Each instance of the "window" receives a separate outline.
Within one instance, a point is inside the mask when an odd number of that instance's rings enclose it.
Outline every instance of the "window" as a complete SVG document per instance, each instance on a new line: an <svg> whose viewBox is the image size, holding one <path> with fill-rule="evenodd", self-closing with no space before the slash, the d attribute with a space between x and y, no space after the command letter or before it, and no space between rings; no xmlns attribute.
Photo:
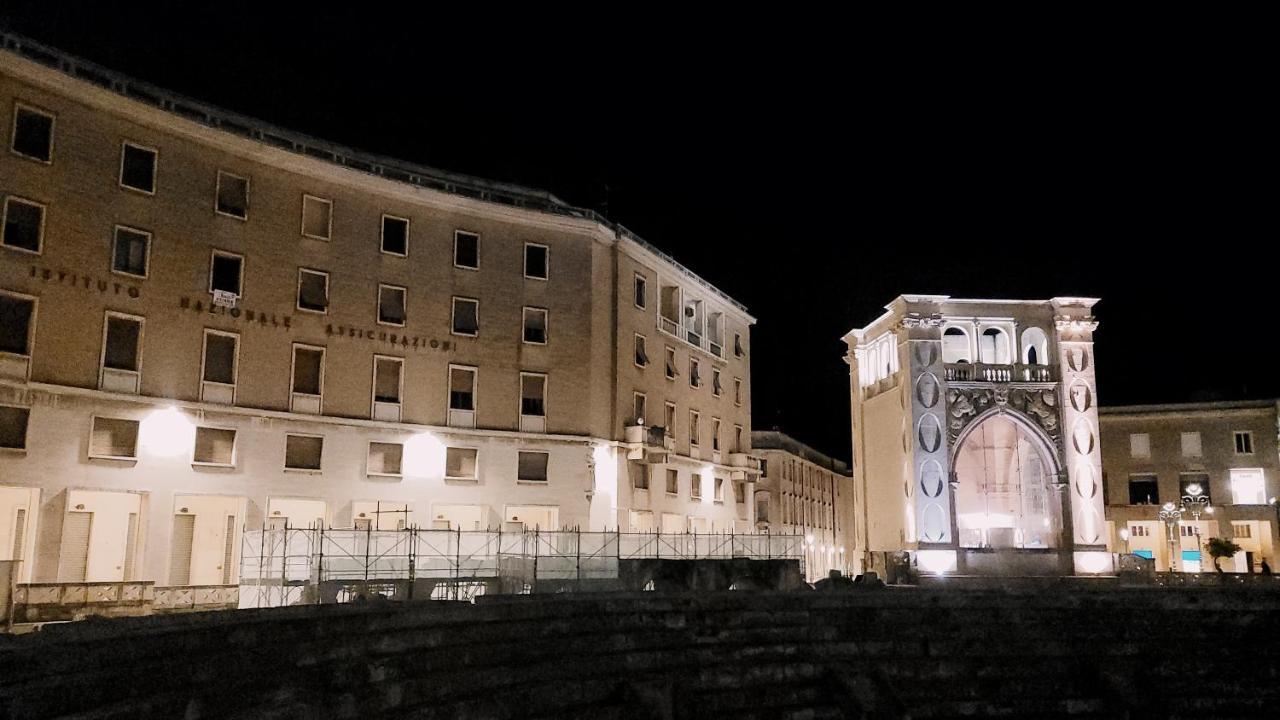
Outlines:
<svg viewBox="0 0 1280 720"><path fill-rule="evenodd" d="M1234 538L1240 538L1247 539L1252 537L1252 526L1247 523L1232 523L1232 534Z"/></svg>
<svg viewBox="0 0 1280 720"><path fill-rule="evenodd" d="M108 313L106 318L102 364L104 368L136 372L140 369L141 340L143 320L139 318L115 313Z"/></svg>
<svg viewBox="0 0 1280 720"><path fill-rule="evenodd" d="M1146 433L1134 433L1129 435L1131 457L1136 458L1150 458L1150 436Z"/></svg>
<svg viewBox="0 0 1280 720"><path fill-rule="evenodd" d="M1143 525L1129 525L1129 530L1131 537L1146 537L1150 536L1149 529Z"/></svg>
<svg viewBox="0 0 1280 720"><path fill-rule="evenodd" d="M474 233L458 230L455 234L454 263L455 267L474 270L479 268L479 248L480 236Z"/></svg>
<svg viewBox="0 0 1280 720"><path fill-rule="evenodd" d="M46 163L51 162L55 119L53 115L25 105L15 104L11 150L20 156Z"/></svg>
<svg viewBox="0 0 1280 720"><path fill-rule="evenodd" d="M315 239L329 240L331 236L332 216L332 202L326 199L304 194L302 206L302 224L301 231L303 236Z"/></svg>
<svg viewBox="0 0 1280 720"><path fill-rule="evenodd" d="M294 344L293 350L292 393L318 396L322 394L324 358L325 352L323 348Z"/></svg>
<svg viewBox="0 0 1280 720"><path fill-rule="evenodd" d="M743 346L741 333L734 333L734 351L735 357L742 358L745 354L744 346Z"/></svg>
<svg viewBox="0 0 1280 720"><path fill-rule="evenodd" d="M452 333L457 335L472 336L478 336L478 300L454 296L452 308Z"/></svg>
<svg viewBox="0 0 1280 720"><path fill-rule="evenodd" d="M1129 505L1160 505L1157 479L1155 475L1144 474L1142 475L1130 475L1129 480Z"/></svg>
<svg viewBox="0 0 1280 720"><path fill-rule="evenodd" d="M670 380L673 380L677 375L675 350L668 346L665 353L666 358L665 367L665 377Z"/></svg>
<svg viewBox="0 0 1280 720"><path fill-rule="evenodd" d="M247 219L249 192L249 179L219 170L217 174L215 210L218 214L226 215L239 219Z"/></svg>
<svg viewBox="0 0 1280 720"><path fill-rule="evenodd" d="M712 388L713 396L720 397L722 394L721 371L718 369L713 369L712 381L713 379Z"/></svg>
<svg viewBox="0 0 1280 720"><path fill-rule="evenodd" d="M735 504L745 504L745 483L741 482L737 482L734 484Z"/></svg>
<svg viewBox="0 0 1280 720"><path fill-rule="evenodd" d="M374 373L373 390L375 403L386 403L399 404L401 400L401 391L403 368L403 359L400 358L374 355Z"/></svg>
<svg viewBox="0 0 1280 720"><path fill-rule="evenodd" d="M526 416L539 417L545 417L545 411L546 375L531 373L521 373L521 414Z"/></svg>
<svg viewBox="0 0 1280 720"><path fill-rule="evenodd" d="M665 436L671 438L675 438L676 426L676 404L668 402L665 405L665 415L664 422Z"/></svg>
<svg viewBox="0 0 1280 720"><path fill-rule="evenodd" d="M715 477L713 480L713 500L718 503L723 502L723 478Z"/></svg>
<svg viewBox="0 0 1280 720"><path fill-rule="evenodd" d="M701 499L702 495L702 477L700 473L691 473L691 484L690 495L691 499Z"/></svg>
<svg viewBox="0 0 1280 720"><path fill-rule="evenodd" d="M10 196L5 199L3 218L3 234L0 243L7 247L39 254L42 250L42 243L45 209L43 205L16 197Z"/></svg>
<svg viewBox="0 0 1280 720"><path fill-rule="evenodd" d="M547 326L548 312L545 308L525 307L523 311L523 328L522 339L524 343L533 344L547 344Z"/></svg>
<svg viewBox="0 0 1280 720"><path fill-rule="evenodd" d="M1267 503L1263 469L1231 469L1230 474L1230 479L1232 494L1232 503L1238 505L1262 505Z"/></svg>
<svg viewBox="0 0 1280 720"><path fill-rule="evenodd" d="M691 446L696 447L699 445L699 422L700 416L699 411L691 410L689 417L689 442Z"/></svg>
<svg viewBox="0 0 1280 720"><path fill-rule="evenodd" d="M639 309L647 309L647 281L645 277L637 273L634 277L633 300L635 307Z"/></svg>
<svg viewBox="0 0 1280 720"><path fill-rule="evenodd" d="M112 271L146 279L148 273L149 250L151 239L151 234L145 231L123 226L116 226L115 231Z"/></svg>
<svg viewBox="0 0 1280 720"><path fill-rule="evenodd" d="M689 357L689 381L690 387L697 388L701 386L700 369L699 361L693 357Z"/></svg>
<svg viewBox="0 0 1280 720"><path fill-rule="evenodd" d="M477 476L477 458L478 452L476 448L447 447L446 452L446 467L445 472L446 478L474 480Z"/></svg>
<svg viewBox="0 0 1280 720"><path fill-rule="evenodd" d="M642 463L627 463L627 468L628 472L631 477L631 483L633 488L647 490L649 487L649 466Z"/></svg>
<svg viewBox="0 0 1280 720"><path fill-rule="evenodd" d="M740 425L734 425L734 437L733 452L745 452L743 438L744 428Z"/></svg>
<svg viewBox="0 0 1280 720"><path fill-rule="evenodd" d="M192 464L225 466L229 467L234 465L234 455L236 431L232 429L205 427L197 427Z"/></svg>
<svg viewBox="0 0 1280 720"><path fill-rule="evenodd" d="M678 471L673 468L666 468L666 493L670 495L678 495L679 488L678 483Z"/></svg>
<svg viewBox="0 0 1280 720"><path fill-rule="evenodd" d="M4 405L0 405L0 449L15 449L20 450L26 448L26 439L30 413L29 408Z"/></svg>
<svg viewBox="0 0 1280 720"><path fill-rule="evenodd" d="M243 257L235 254L214 250L211 257L210 282L210 292L219 291L230 293L238 297L242 295Z"/></svg>
<svg viewBox="0 0 1280 720"><path fill-rule="evenodd" d="M1237 431L1233 433L1234 439L1235 454L1253 454L1253 435L1251 431Z"/></svg>
<svg viewBox="0 0 1280 720"><path fill-rule="evenodd" d="M644 425L647 414L647 397L644 393L635 392L633 395L633 419L636 425Z"/></svg>
<svg viewBox="0 0 1280 720"><path fill-rule="evenodd" d="M389 443L373 441L369 443L367 461L367 475L374 476L397 477L402 476L403 443Z"/></svg>
<svg viewBox="0 0 1280 720"><path fill-rule="evenodd" d="M742 405L742 380L739 378L735 378L733 382L734 386L734 403L737 407Z"/></svg>
<svg viewBox="0 0 1280 720"><path fill-rule="evenodd" d="M997 328L985 328L979 339L979 359L982 364L1009 364L1009 347L1008 338L1005 332Z"/></svg>
<svg viewBox="0 0 1280 720"><path fill-rule="evenodd" d="M204 344L202 381L234 386L236 380L236 367L238 352L238 335L206 329L204 333Z"/></svg>
<svg viewBox="0 0 1280 720"><path fill-rule="evenodd" d="M6 353L25 357L30 355L36 304L36 299L0 291L0 353Z"/></svg>
<svg viewBox="0 0 1280 720"><path fill-rule="evenodd" d="M130 143L125 141L122 146L120 177L120 184L124 187L154 195L155 189L157 154L155 150Z"/></svg>
<svg viewBox="0 0 1280 720"><path fill-rule="evenodd" d="M286 434L285 470L320 471L322 466L323 437L314 435L304 435Z"/></svg>
<svg viewBox="0 0 1280 720"><path fill-rule="evenodd" d="M712 418L712 450L718 453L721 449L720 438L721 422L719 418Z"/></svg>
<svg viewBox="0 0 1280 720"><path fill-rule="evenodd" d="M328 286L329 276L327 272L315 270L300 268L298 276L297 297L297 310L321 313L327 313L328 299Z"/></svg>
<svg viewBox="0 0 1280 720"><path fill-rule="evenodd" d="M634 337L634 362L636 366L643 368L647 367L649 361L647 356L646 337L637 333Z"/></svg>
<svg viewBox="0 0 1280 720"><path fill-rule="evenodd" d="M454 410L475 411L475 390L476 370L472 368L451 366L449 370L449 409Z"/></svg>
<svg viewBox="0 0 1280 720"><path fill-rule="evenodd" d="M1181 435L1181 451L1183 457L1194 458L1198 458L1202 456L1202 449L1201 436L1200 432L1183 432Z"/></svg>
<svg viewBox="0 0 1280 720"><path fill-rule="evenodd" d="M525 278L544 280L548 279L548 270L549 250L548 246L531 243L525 243L524 274Z"/></svg>
<svg viewBox="0 0 1280 720"><path fill-rule="evenodd" d="M549 453L532 451L518 451L518 469L517 480L521 482L536 482L545 483L548 479L548 471Z"/></svg>
<svg viewBox="0 0 1280 720"><path fill-rule="evenodd" d="M382 216L381 239L381 252L399 256L407 256L408 250L409 226L409 220L385 214Z"/></svg>
<svg viewBox="0 0 1280 720"><path fill-rule="evenodd" d="M378 324L398 326L404 326L406 322L406 288L397 286L380 284L378 290Z"/></svg>
<svg viewBox="0 0 1280 720"><path fill-rule="evenodd" d="M114 418L94 417L93 422L89 450L89 457L112 459L136 459L139 421Z"/></svg>

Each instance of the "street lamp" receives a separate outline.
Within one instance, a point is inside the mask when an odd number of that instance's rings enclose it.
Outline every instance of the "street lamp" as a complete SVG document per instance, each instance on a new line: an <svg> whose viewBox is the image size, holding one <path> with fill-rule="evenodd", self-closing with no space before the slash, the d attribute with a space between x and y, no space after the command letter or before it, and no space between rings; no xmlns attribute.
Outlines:
<svg viewBox="0 0 1280 720"><path fill-rule="evenodd" d="M1199 523L1201 513L1206 512L1212 515L1214 510L1210 503L1210 498L1204 492L1204 488L1198 483L1190 483L1185 488L1185 493L1182 498L1183 507L1190 511L1194 523L1193 527L1198 553L1202 553L1201 535Z"/></svg>
<svg viewBox="0 0 1280 720"><path fill-rule="evenodd" d="M1129 554L1129 543L1130 533L1127 528L1121 528L1118 533L1120 537L1124 544L1124 554Z"/></svg>
<svg viewBox="0 0 1280 720"><path fill-rule="evenodd" d="M1158 513L1159 519L1165 523L1167 532L1167 539L1170 553L1169 566L1170 571L1174 571L1174 559L1176 554L1177 534L1177 529L1183 512L1183 508L1177 507L1171 502L1167 502L1162 507Z"/></svg>

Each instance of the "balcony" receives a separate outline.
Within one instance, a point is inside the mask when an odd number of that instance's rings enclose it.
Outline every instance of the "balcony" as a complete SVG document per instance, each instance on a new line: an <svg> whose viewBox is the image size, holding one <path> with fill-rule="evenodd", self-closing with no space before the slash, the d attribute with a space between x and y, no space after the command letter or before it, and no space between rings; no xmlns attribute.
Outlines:
<svg viewBox="0 0 1280 720"><path fill-rule="evenodd" d="M674 450L674 438L667 437L664 428L660 426L631 425L624 428L624 438L628 446L628 459L640 461L646 464L661 464L667 462L668 454Z"/></svg>
<svg viewBox="0 0 1280 720"><path fill-rule="evenodd" d="M1055 383L1059 377L1059 369L1057 365L998 364L974 363L947 363L945 367L945 379L949 382L964 383L968 382L985 383Z"/></svg>
<svg viewBox="0 0 1280 720"><path fill-rule="evenodd" d="M714 336L701 333L695 328L682 327L678 320L659 314L657 324L657 328L663 333L678 340L687 345L698 349L719 360L725 360L724 348L722 342Z"/></svg>

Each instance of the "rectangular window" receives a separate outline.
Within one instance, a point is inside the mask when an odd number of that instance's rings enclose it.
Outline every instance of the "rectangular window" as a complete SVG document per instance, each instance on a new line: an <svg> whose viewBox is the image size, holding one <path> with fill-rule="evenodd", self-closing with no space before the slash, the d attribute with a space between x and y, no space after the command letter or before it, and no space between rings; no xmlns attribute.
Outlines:
<svg viewBox="0 0 1280 720"><path fill-rule="evenodd" d="M702 475L699 473L691 473L691 488L690 495L691 499L701 499L702 495Z"/></svg>
<svg viewBox="0 0 1280 720"><path fill-rule="evenodd" d="M736 406L741 406L742 402L742 380L738 378L734 378L734 402Z"/></svg>
<svg viewBox="0 0 1280 720"><path fill-rule="evenodd" d="M44 206L34 202L13 196L5 198L3 217L3 232L0 243L6 247L38 254L42 251L42 244L45 210Z"/></svg>
<svg viewBox="0 0 1280 720"><path fill-rule="evenodd" d="M1230 474L1230 479L1232 494L1232 503L1238 505L1263 505L1267 503L1265 487L1264 473L1262 469L1252 468L1254 469L1231 469Z"/></svg>
<svg viewBox="0 0 1280 720"><path fill-rule="evenodd" d="M518 451L518 469L517 480L523 482L547 482L548 476L549 453L532 451Z"/></svg>
<svg viewBox="0 0 1280 720"><path fill-rule="evenodd" d="M26 448L26 440L29 421L29 408L4 405L0 405L0 449L22 450Z"/></svg>
<svg viewBox="0 0 1280 720"><path fill-rule="evenodd" d="M627 471L631 478L632 488L646 490L649 488L649 466L642 463L627 463Z"/></svg>
<svg viewBox="0 0 1280 720"><path fill-rule="evenodd" d="M304 194L302 205L302 221L301 232L304 237L328 241L331 237L332 213L332 204L330 200L310 195Z"/></svg>
<svg viewBox="0 0 1280 720"><path fill-rule="evenodd" d="M397 286L380 284L378 290L378 324L401 326L406 325L406 299L407 293L406 288Z"/></svg>
<svg viewBox="0 0 1280 720"><path fill-rule="evenodd" d="M327 272L315 270L300 268L298 274L297 297L297 310L321 313L327 313L329 276Z"/></svg>
<svg viewBox="0 0 1280 720"><path fill-rule="evenodd" d="M402 475L403 444L397 443L369 442L367 465L367 475L373 476L398 477Z"/></svg>
<svg viewBox="0 0 1280 720"><path fill-rule="evenodd" d="M644 393L635 392L633 395L633 420L637 425L641 425L645 424L647 416L647 397Z"/></svg>
<svg viewBox="0 0 1280 720"><path fill-rule="evenodd" d="M211 255L210 276L210 292L219 291L227 292L239 297L243 294L242 289L243 267L244 261L242 256L217 250L214 250Z"/></svg>
<svg viewBox="0 0 1280 720"><path fill-rule="evenodd" d="M126 141L122 145L120 177L120 184L124 187L150 194L155 194L157 151L153 149L134 144Z"/></svg>
<svg viewBox="0 0 1280 720"><path fill-rule="evenodd" d="M546 374L521 373L521 414L526 416L545 417Z"/></svg>
<svg viewBox="0 0 1280 720"><path fill-rule="evenodd" d="M286 439L286 445L285 468L289 470L320 471L322 466L323 436L287 434Z"/></svg>
<svg viewBox="0 0 1280 720"><path fill-rule="evenodd" d="M36 303L34 299L10 293L0 292L0 352L26 357L30 355Z"/></svg>
<svg viewBox="0 0 1280 720"><path fill-rule="evenodd" d="M1247 539L1252 537L1252 526L1247 523L1232 523L1232 534L1234 538L1240 538Z"/></svg>
<svg viewBox="0 0 1280 720"><path fill-rule="evenodd" d="M449 370L449 409L454 410L475 411L475 394L476 372L474 368L451 366Z"/></svg>
<svg viewBox="0 0 1280 720"><path fill-rule="evenodd" d="M548 246L531 243L525 243L524 274L526 278L544 280L548 279L549 263L549 250Z"/></svg>
<svg viewBox="0 0 1280 720"><path fill-rule="evenodd" d="M676 405L669 402L665 404L665 415L664 422L665 436L669 438L674 438L676 433Z"/></svg>
<svg viewBox="0 0 1280 720"><path fill-rule="evenodd" d="M1201 434L1198 432L1183 432L1181 435L1181 451L1183 457L1194 458L1198 458L1202 456Z"/></svg>
<svg viewBox="0 0 1280 720"><path fill-rule="evenodd" d="M744 346L743 346L741 333L734 333L734 351L735 357L742 358L745 354Z"/></svg>
<svg viewBox="0 0 1280 720"><path fill-rule="evenodd" d="M743 437L744 431L742 425L734 425L734 439L733 452L745 452Z"/></svg>
<svg viewBox="0 0 1280 720"><path fill-rule="evenodd" d="M1131 475L1129 479L1129 505L1160 505L1157 479L1155 475L1144 474L1142 475Z"/></svg>
<svg viewBox="0 0 1280 720"><path fill-rule="evenodd" d="M474 448L448 447L446 451L446 463L445 476L449 479L457 479L474 480L477 476L477 466L478 450Z"/></svg>
<svg viewBox="0 0 1280 720"><path fill-rule="evenodd" d="M523 311L523 330L522 339L525 344L547 344L547 328L548 312L545 308L525 307Z"/></svg>
<svg viewBox="0 0 1280 720"><path fill-rule="evenodd" d="M397 404L401 402L401 391L403 368L403 359L399 358L374 355L374 402Z"/></svg>
<svg viewBox="0 0 1280 720"><path fill-rule="evenodd" d="M226 466L233 466L235 458L234 452L235 448L236 431L232 429L205 427L197 427L192 464Z"/></svg>
<svg viewBox="0 0 1280 720"><path fill-rule="evenodd" d="M323 348L294 344L293 352L292 393L318 396L322 394L324 359L325 352Z"/></svg>
<svg viewBox="0 0 1280 720"><path fill-rule="evenodd" d="M670 380L674 379L677 375L676 360L675 350L668 346L665 350L665 377Z"/></svg>
<svg viewBox="0 0 1280 720"><path fill-rule="evenodd" d="M634 277L634 304L637 309L647 309L647 281L645 277L637 273Z"/></svg>
<svg viewBox="0 0 1280 720"><path fill-rule="evenodd" d="M15 104L11 150L18 155L45 163L51 162L52 156L55 119L53 115L22 104Z"/></svg>
<svg viewBox="0 0 1280 720"><path fill-rule="evenodd" d="M1146 433L1134 433L1129 435L1131 457L1136 458L1150 458L1150 436Z"/></svg>
<svg viewBox="0 0 1280 720"><path fill-rule="evenodd" d="M138 421L94 416L88 456L96 458L119 459L136 459L137 455Z"/></svg>
<svg viewBox="0 0 1280 720"><path fill-rule="evenodd" d="M689 416L689 441L690 445L696 448L699 444L699 422L700 416L699 411L691 410Z"/></svg>
<svg viewBox="0 0 1280 720"><path fill-rule="evenodd" d="M712 418L712 447L713 451L718 452L721 450L720 438L721 422L719 418Z"/></svg>
<svg viewBox="0 0 1280 720"><path fill-rule="evenodd" d="M115 226L113 261L112 268L114 272L145 278L148 274L149 249L151 240L151 234L145 231L124 226Z"/></svg>
<svg viewBox="0 0 1280 720"><path fill-rule="evenodd" d="M713 369L712 386L713 396L718 397L722 396L722 390L721 373L719 369Z"/></svg>
<svg viewBox="0 0 1280 720"><path fill-rule="evenodd" d="M745 483L739 482L735 482L734 486L735 504L745 504Z"/></svg>
<svg viewBox="0 0 1280 720"><path fill-rule="evenodd" d="M452 333L456 335L473 336L478 336L478 300L454 296L452 304Z"/></svg>
<svg viewBox="0 0 1280 720"><path fill-rule="evenodd" d="M697 358L690 357L689 362L689 383L691 388L697 388L701 386L700 369L700 364Z"/></svg>
<svg viewBox="0 0 1280 720"><path fill-rule="evenodd" d="M723 478L715 477L713 481L713 500L716 502L723 502L724 499L723 494Z"/></svg>
<svg viewBox="0 0 1280 720"><path fill-rule="evenodd" d="M678 471L673 468L666 468L666 493L670 495L678 495L679 490L678 479Z"/></svg>
<svg viewBox="0 0 1280 720"><path fill-rule="evenodd" d="M204 333L204 347L202 381L234 386L236 380L236 367L238 352L238 335L206 329Z"/></svg>
<svg viewBox="0 0 1280 720"><path fill-rule="evenodd" d="M1250 431L1237 431L1233 433L1235 454L1253 454L1253 433Z"/></svg>
<svg viewBox="0 0 1280 720"><path fill-rule="evenodd" d="M136 372L140 370L141 341L143 320L139 318L113 313L107 313L103 355L103 368Z"/></svg>
<svg viewBox="0 0 1280 720"><path fill-rule="evenodd" d="M634 362L636 366L643 368L647 367L648 363L647 350L647 341L645 336L639 334L635 334L634 339Z"/></svg>
<svg viewBox="0 0 1280 720"><path fill-rule="evenodd" d="M454 262L455 267L474 270L479 268L479 251L480 235L462 230L456 230L455 235Z"/></svg>
<svg viewBox="0 0 1280 720"><path fill-rule="evenodd" d="M409 228L409 220L385 214L382 217L381 242L381 249L383 253L401 256L407 256L408 250Z"/></svg>
<svg viewBox="0 0 1280 720"><path fill-rule="evenodd" d="M219 169L217 176L215 211L219 214L230 216L239 219L247 219L249 195L249 179Z"/></svg>

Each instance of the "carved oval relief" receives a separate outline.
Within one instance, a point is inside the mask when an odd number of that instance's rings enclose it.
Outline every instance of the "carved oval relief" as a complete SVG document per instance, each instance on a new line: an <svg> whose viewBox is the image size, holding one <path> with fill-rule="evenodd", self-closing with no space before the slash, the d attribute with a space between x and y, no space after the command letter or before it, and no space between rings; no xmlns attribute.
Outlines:
<svg viewBox="0 0 1280 720"><path fill-rule="evenodd" d="M937 361L938 355L938 343L932 342L917 342L913 343L915 358L918 367L927 367L931 366Z"/></svg>
<svg viewBox="0 0 1280 720"><path fill-rule="evenodd" d="M1081 464L1076 466L1073 476L1073 483L1074 489L1078 497L1089 501L1097 495L1097 485L1092 468L1092 466Z"/></svg>
<svg viewBox="0 0 1280 720"><path fill-rule="evenodd" d="M936 503L930 503L924 509L921 522L921 533L922 539L928 542L940 542L945 539L947 532L947 523L945 514L941 505Z"/></svg>
<svg viewBox="0 0 1280 720"><path fill-rule="evenodd" d="M1076 424L1072 434L1072 440L1073 446L1077 453L1087 456L1093 452L1095 445L1095 436L1089 423L1082 417Z"/></svg>
<svg viewBox="0 0 1280 720"><path fill-rule="evenodd" d="M1082 348L1071 348L1066 352L1069 368L1076 372L1083 372L1088 368L1089 362L1089 356L1087 351Z"/></svg>
<svg viewBox="0 0 1280 720"><path fill-rule="evenodd" d="M1084 507L1083 518L1075 522L1075 530L1076 540L1084 544L1102 544L1102 534L1105 524L1096 508L1091 504Z"/></svg>
<svg viewBox="0 0 1280 720"><path fill-rule="evenodd" d="M921 419L918 430L918 439L921 449L928 453L936 452L942 445L942 428L937 416L933 414L926 414Z"/></svg>
<svg viewBox="0 0 1280 720"><path fill-rule="evenodd" d="M1069 394L1071 405L1076 411L1083 413L1088 411L1093 407L1092 393L1088 385L1082 382L1077 382L1071 386Z"/></svg>
<svg viewBox="0 0 1280 720"><path fill-rule="evenodd" d="M916 386L916 399L924 408L932 408L936 406L940 398L940 385L936 375L930 372L926 372L917 379Z"/></svg>
<svg viewBox="0 0 1280 720"><path fill-rule="evenodd" d="M923 494L930 498L936 498L941 495L944 487L944 479L941 465L935 460L929 459L920 465L920 487Z"/></svg>

